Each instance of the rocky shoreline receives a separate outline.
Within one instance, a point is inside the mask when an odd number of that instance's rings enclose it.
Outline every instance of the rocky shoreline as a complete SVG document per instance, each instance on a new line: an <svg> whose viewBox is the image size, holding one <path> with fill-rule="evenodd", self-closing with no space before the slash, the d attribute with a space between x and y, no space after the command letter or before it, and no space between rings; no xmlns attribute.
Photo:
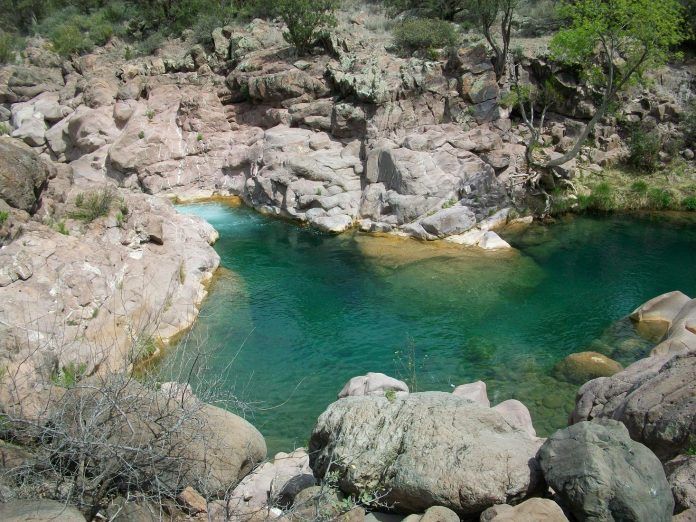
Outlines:
<svg viewBox="0 0 696 522"><path fill-rule="evenodd" d="M193 395L185 383L136 383L130 373L193 324L220 259L212 247L218 233L202 219L177 213L171 202L234 197L257 210L336 234L351 228L489 250L510 248L495 232L505 226L530 222L513 208L530 195L524 185L525 132L510 119L487 51L481 46L457 49L432 59L393 57L358 17L336 31L324 52L299 61L282 41L280 25L255 19L246 29L216 28L210 53L185 39L171 42L156 56L125 59L125 44L115 39L93 53L63 61L39 40L30 41L24 63L0 68L0 121L12 136L0 138L0 404L9 426L2 425L0 515L3 520L97 517L81 503L81 512L67 507L78 489L85 503L109 494L109 520L321 520L364 521L647 520L696 519L694 361L696 330L694 300L677 292L655 298L631 314L636 324L664 330L664 340L644 359L623 370L589 352L567 362L559 371L587 370L594 379L580 387L570 426L544 440L537 437L527 408L517 400L491 406L482 383L463 384L452 393L410 393L406 384L376 373L353 379L319 419L307 447L267 460L264 438L250 423ZM676 133L681 109L675 93L691 87L694 75L681 69L663 77L652 92L636 93L625 114L636 121L649 120ZM569 102L554 115L542 143L549 154L566 151L593 108L590 95L576 78L562 76ZM549 173L549 186L602 168L627 152L615 125L605 121L579 159ZM164 490L163 497L121 498L118 479L152 475L158 479L138 487ZM84 469L86 457L110 444L123 452L94 461L95 468L64 485L59 471ZM100 469L110 469L116 460L121 464L107 494L88 485ZM552 65L528 56L523 64L527 78ZM70 448L51 446L61 425ZM78 421L87 418L99 429L73 432ZM46 474L36 482L14 480L39 470Z"/></svg>

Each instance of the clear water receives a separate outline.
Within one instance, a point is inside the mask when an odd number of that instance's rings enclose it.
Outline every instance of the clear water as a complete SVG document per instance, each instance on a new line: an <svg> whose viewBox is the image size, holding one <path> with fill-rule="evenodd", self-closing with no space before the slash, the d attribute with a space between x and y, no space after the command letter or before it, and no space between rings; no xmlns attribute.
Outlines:
<svg viewBox="0 0 696 522"><path fill-rule="evenodd" d="M528 404L540 436L565 425L578 386L554 379L553 365L572 352L598 350L626 364L645 355L653 344L637 336L625 315L656 294L677 289L696 296L696 227L693 222L651 217L573 218L551 226L535 226L505 235L517 251L504 255L471 252L458 247L358 234L332 236L260 215L252 210L217 204L179 206L179 211L201 215L221 233L216 247L224 266L214 283L192 334L206 339L205 346L212 354L205 379L234 391L240 399L254 405L246 417L265 435L271 453L305 445L316 419L350 377L374 370L407 380L419 390L449 390L455 385L480 379L486 382L492 404L514 397ZM172 350L169 361L186 359L187 349Z"/></svg>

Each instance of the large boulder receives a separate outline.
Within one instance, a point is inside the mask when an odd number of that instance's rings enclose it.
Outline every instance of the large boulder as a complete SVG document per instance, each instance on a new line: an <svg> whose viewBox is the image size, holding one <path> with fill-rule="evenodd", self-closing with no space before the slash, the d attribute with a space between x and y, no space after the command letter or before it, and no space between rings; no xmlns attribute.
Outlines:
<svg viewBox="0 0 696 522"><path fill-rule="evenodd" d="M538 457L546 481L557 494L560 502L579 520L606 520L670 522L675 503L660 461L648 448L630 438L628 431L620 422L609 420L598 422L583 422L558 431L551 436L540 449Z"/></svg>
<svg viewBox="0 0 696 522"><path fill-rule="evenodd" d="M685 452L689 445L691 438L696 436L696 352L672 356L655 356L640 360L611 377L602 377L588 382L579 389L574 410L571 415L571 423L600 418L619 420L627 427L633 439L647 445L663 462Z"/></svg>
<svg viewBox="0 0 696 522"><path fill-rule="evenodd" d="M569 522L563 511L556 503L548 499L536 498L531 498L516 506L511 506L506 504L498 505L489 508L481 514L480 522Z"/></svg>
<svg viewBox="0 0 696 522"><path fill-rule="evenodd" d="M672 291L653 298L648 301L634 310L629 316L634 322L657 322L666 323L665 331L670 326L685 304L691 300L688 296L679 291Z"/></svg>
<svg viewBox="0 0 696 522"><path fill-rule="evenodd" d="M325 477L331 468L339 471L338 485L345 493L356 494L362 491L376 491L384 495L384 501L402 512L420 512L434 505L445 506L462 515L477 513L492 505L521 499L533 492L539 484L539 470L534 457L541 442L511 425L496 411L463 398L440 392L426 392L390 399L373 396L344 398L332 404L320 417L311 437L309 447L310 463L316 477Z"/></svg>
<svg viewBox="0 0 696 522"><path fill-rule="evenodd" d="M426 232L435 236L442 237L463 233L472 228L476 223L476 218L473 212L469 208L462 206L454 206L440 211L422 220L420 224Z"/></svg>
<svg viewBox="0 0 696 522"><path fill-rule="evenodd" d="M37 154L28 147L10 138L0 137L0 197L12 207L32 213L50 176L54 175L54 169Z"/></svg>

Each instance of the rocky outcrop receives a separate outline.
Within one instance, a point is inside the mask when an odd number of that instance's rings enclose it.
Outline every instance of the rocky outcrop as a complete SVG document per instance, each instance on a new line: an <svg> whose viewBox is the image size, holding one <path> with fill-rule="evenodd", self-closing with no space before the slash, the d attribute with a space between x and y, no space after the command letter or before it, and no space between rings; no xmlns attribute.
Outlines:
<svg viewBox="0 0 696 522"><path fill-rule="evenodd" d="M0 137L0 194L0 198L12 207L26 212L33 213L37 206L41 193L46 186L49 178L55 176L57 170L41 158L30 147L24 146L9 138Z"/></svg>
<svg viewBox="0 0 696 522"><path fill-rule="evenodd" d="M403 512L418 512L435 505L442 505L462 514L477 513L494 504L523 498L533 492L539 484L539 474L534 456L541 442L511 425L496 411L459 397L437 392L411 394L391 400L384 397L347 397L332 404L320 417L310 440L310 463L316 476L325 477L331 467L339 472L338 486L347 493L356 494L362 491L375 491L385 495L384 500Z"/></svg>
<svg viewBox="0 0 696 522"><path fill-rule="evenodd" d="M691 438L696 436L696 395L694 391L696 379L696 353L674 356L655 356L640 360L614 376L596 379L584 384L578 392L575 409L571 415L571 423L602 418L620 420L628 429L633 439L647 445L661 460L668 460L685 451Z"/></svg>
<svg viewBox="0 0 696 522"><path fill-rule="evenodd" d="M511 506L506 504L493 506L482 513L480 518L480 522L569 522L563 511L556 503L551 500L539 498L531 498L515 506Z"/></svg>
<svg viewBox="0 0 696 522"><path fill-rule="evenodd" d="M557 494L561 502L576 519L617 520L669 522L672 516L674 501L661 464L654 454L643 445L632 440L625 426L615 421L608 420L599 422L582 422L556 432L544 443L539 452L539 463L548 484Z"/></svg>

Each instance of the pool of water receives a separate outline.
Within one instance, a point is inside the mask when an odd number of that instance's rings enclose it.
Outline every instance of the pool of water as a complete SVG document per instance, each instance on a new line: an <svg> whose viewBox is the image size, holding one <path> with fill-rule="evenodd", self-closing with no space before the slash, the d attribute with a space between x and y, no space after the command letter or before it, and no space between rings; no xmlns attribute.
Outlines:
<svg viewBox="0 0 696 522"><path fill-rule="evenodd" d="M265 436L271 453L305 445L317 417L350 377L372 371L385 373L405 380L418 390L451 390L454 385L481 379L486 382L492 404L515 397L529 406L538 432L543 435L565 425L578 386L553 378L553 366L568 354L589 349L600 351L626 364L646 354L652 343L637 336L625 315L654 295L677 289L696 296L696 225L691 221L651 217L569 218L551 226L534 226L504 234L516 251L504 254L488 254L445 245L358 234L332 236L260 215L252 210L215 203L180 206L179 211L203 216L221 233L216 248L223 262L192 333L210 355L198 386L213 386L233 391L238 398L252 406L245 415ZM171 352L166 363L179 367L194 351L183 344Z"/></svg>

